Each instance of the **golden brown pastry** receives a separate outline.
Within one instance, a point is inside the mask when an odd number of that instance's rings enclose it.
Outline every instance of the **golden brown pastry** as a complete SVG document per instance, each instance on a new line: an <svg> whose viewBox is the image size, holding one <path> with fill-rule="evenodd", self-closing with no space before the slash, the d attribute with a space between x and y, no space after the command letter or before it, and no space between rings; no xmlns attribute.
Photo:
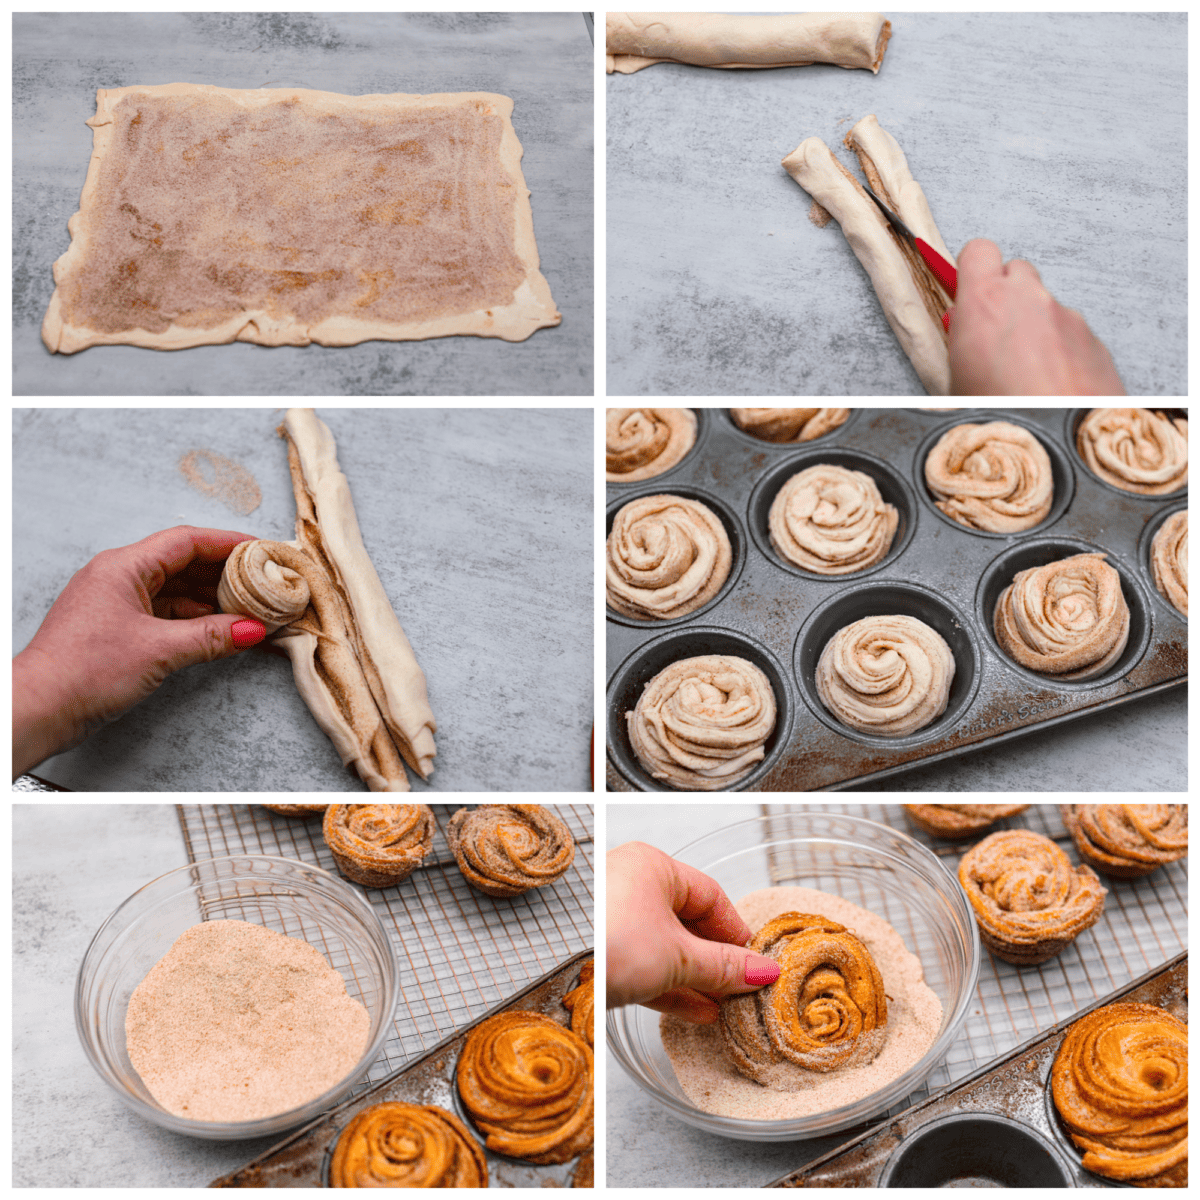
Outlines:
<svg viewBox="0 0 1200 1200"><path fill-rule="evenodd" d="M1052 1066L1051 1090L1055 1106L1071 1138L1083 1152L1083 1167L1097 1175L1140 1187L1187 1187L1188 1178L1187 1129L1188 1116L1187 1053L1188 1032L1186 1024L1161 1008L1138 1002L1117 1002L1091 1012L1070 1026Z"/></svg>
<svg viewBox="0 0 1200 1200"><path fill-rule="evenodd" d="M327 808L323 824L324 836L339 869L346 877L366 886L387 887L407 879L431 850L434 827L433 813L428 805L412 804L332 804Z"/></svg>
<svg viewBox="0 0 1200 1200"><path fill-rule="evenodd" d="M455 1070L459 1096L476 1127L484 1134L488 1150L540 1164L565 1163L594 1144L594 1064L592 1051L579 1036L542 1014L530 1011L509 1011L490 1017L471 1031L464 1044Z"/></svg>
<svg viewBox="0 0 1200 1200"><path fill-rule="evenodd" d="M1027 809L1029 804L935 804L917 805L905 804L904 809L907 817L914 824L928 834L948 839L959 839L971 837L981 832L996 821L1015 815Z"/></svg>
<svg viewBox="0 0 1200 1200"><path fill-rule="evenodd" d="M530 804L487 804L471 810L459 809L450 819L447 829L447 840L463 875L473 887L493 897L512 897L552 883L563 876L574 860L575 846L573 837L565 822L543 806Z"/></svg>
<svg viewBox="0 0 1200 1200"><path fill-rule="evenodd" d="M606 419L606 479L610 482L632 482L657 476L677 465L694 445L697 434L697 418L690 409L641 409L609 408Z"/></svg>
<svg viewBox="0 0 1200 1200"><path fill-rule="evenodd" d="M608 606L621 614L643 620L666 620L686 615L709 602L723 586L733 565L732 547L723 522L709 507L695 499L666 494L642 497L626 504L616 513L606 546L606 593Z"/></svg>
<svg viewBox="0 0 1200 1200"><path fill-rule="evenodd" d="M581 1155L572 1178L571 1188L594 1188L594 1148Z"/></svg>
<svg viewBox="0 0 1200 1200"><path fill-rule="evenodd" d="M823 575L842 575L863 570L881 561L890 550L899 521L897 509L884 501L874 480L865 473L829 464L820 464L806 468L787 480L773 501L767 518L772 547L786 560L802 568Z"/></svg>
<svg viewBox="0 0 1200 1200"><path fill-rule="evenodd" d="M464 1188L487 1187L488 1177L485 1155L460 1118L440 1107L386 1101L360 1111L339 1134L329 1167L329 1186L337 1188Z"/></svg>
<svg viewBox="0 0 1200 1200"><path fill-rule="evenodd" d="M1001 649L1015 661L1030 670L1068 680L1088 678L1107 669L1125 651L1130 627L1130 615L1117 571L1106 563L1104 553L1078 555L1019 572L1000 596L994 612L994 630Z"/></svg>
<svg viewBox="0 0 1200 1200"><path fill-rule="evenodd" d="M1166 495L1186 487L1188 467L1188 421L1184 418L1173 418L1146 408L1092 409L1078 426L1075 440L1078 452L1090 469L1104 481L1123 490L1144 495Z"/></svg>
<svg viewBox="0 0 1200 1200"><path fill-rule="evenodd" d="M816 688L822 703L841 723L859 731L887 737L905 736L926 727L945 712L956 667L951 649L938 632L914 617L899 615L867 616L839 630L824 647L816 668Z"/></svg>
<svg viewBox="0 0 1200 1200"><path fill-rule="evenodd" d="M594 959L585 962L582 966L578 985L563 996L563 1004L571 1013L571 1029L579 1036L586 1040L589 1046L594 1046Z"/></svg>
<svg viewBox="0 0 1200 1200"><path fill-rule="evenodd" d="M730 408L732 420L744 431L760 439L777 443L793 443L806 442L825 435L845 423L850 414L850 408Z"/></svg>
<svg viewBox="0 0 1200 1200"><path fill-rule="evenodd" d="M1156 533L1152 542L1150 559L1155 585L1164 598L1186 617L1188 613L1188 513L1185 508L1169 516Z"/></svg>
<svg viewBox="0 0 1200 1200"><path fill-rule="evenodd" d="M960 424L945 432L927 456L924 474L937 508L952 519L969 528L991 532L1019 532L1033 528L1048 516L1054 495L1050 457L1034 435L1011 422L995 421L982 424Z"/></svg>
<svg viewBox="0 0 1200 1200"><path fill-rule="evenodd" d="M626 715L631 746L640 764L655 778L681 790L717 790L731 786L748 774L765 755L764 745L776 726L776 701L770 682L761 669L747 660L733 655L709 655L679 660L659 672L646 685L634 709Z"/></svg>
<svg viewBox="0 0 1200 1200"><path fill-rule="evenodd" d="M958 878L974 911L982 942L999 958L1021 966L1042 963L1062 952L1080 933L1094 925L1103 912L1105 890L1089 866L1074 868L1064 852L1050 839L1027 830L995 831L965 853L959 864Z"/></svg>
<svg viewBox="0 0 1200 1200"><path fill-rule="evenodd" d="M818 915L789 912L776 917L759 930L749 948L781 963L779 980L760 991L726 998L720 1004L720 1023L725 1045L738 1071L762 1084L803 1086L803 1072L829 1072L842 1067L862 1066L874 1060L882 1047L888 1009L882 978L868 948L854 933L838 923Z"/></svg>
<svg viewBox="0 0 1200 1200"><path fill-rule="evenodd" d="M278 814L293 817L314 818L323 814L329 805L323 804L266 804L265 807Z"/></svg>
<svg viewBox="0 0 1200 1200"><path fill-rule="evenodd" d="M1186 857L1188 849L1188 813L1186 805L1110 805L1060 805L1063 819L1081 857L1100 873L1119 878L1134 878L1148 874L1160 866Z"/></svg>

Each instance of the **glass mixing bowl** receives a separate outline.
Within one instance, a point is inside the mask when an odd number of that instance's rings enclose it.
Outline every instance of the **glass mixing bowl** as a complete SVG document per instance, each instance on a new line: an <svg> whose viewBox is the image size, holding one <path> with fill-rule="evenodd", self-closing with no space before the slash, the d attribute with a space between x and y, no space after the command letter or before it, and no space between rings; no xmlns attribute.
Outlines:
<svg viewBox="0 0 1200 1200"><path fill-rule="evenodd" d="M962 1026L975 991L980 961L980 945L976 925L961 886L934 855L906 834L861 818L816 812L767 815L734 824L689 844L672 856L700 869L716 880L735 902L750 892L773 886L804 886L837 895L887 919L922 963L927 984L937 994L943 1009L942 1027L933 1045L920 1061L879 1091L845 1107L801 1118L773 1121L746 1120L701 1112L683 1093L659 1036L659 1014L641 1006L628 1006L607 1012L607 1044L627 1074L675 1116L694 1126L722 1136L757 1141L790 1141L822 1136L860 1124L900 1101L920 1085L945 1054Z"/></svg>
<svg viewBox="0 0 1200 1200"><path fill-rule="evenodd" d="M398 967L385 930L370 905L347 883L319 867L272 856L236 855L194 863L166 873L138 890L113 912L96 933L84 957L77 980L75 1002L76 1025L83 1047L95 1069L133 1111L165 1128L203 1138L233 1140L275 1134L307 1122L343 1098L366 1073L390 1032L398 985ZM187 929L213 918L250 922L308 942L342 975L349 995L363 1004L371 1019L367 1045L353 1071L333 1088L304 1105L267 1118L235 1123L196 1121L169 1113L152 1097L131 1064L126 1050L125 1019L130 996L145 976Z"/></svg>

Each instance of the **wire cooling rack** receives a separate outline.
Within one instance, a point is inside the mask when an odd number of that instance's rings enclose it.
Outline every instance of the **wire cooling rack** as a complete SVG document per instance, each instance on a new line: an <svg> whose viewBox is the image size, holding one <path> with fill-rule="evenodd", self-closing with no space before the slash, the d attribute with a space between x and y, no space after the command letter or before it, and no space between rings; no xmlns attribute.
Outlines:
<svg viewBox="0 0 1200 1200"><path fill-rule="evenodd" d="M406 881L385 889L361 888L388 932L401 969L393 1031L358 1092L383 1079L578 952L594 945L594 815L592 805L546 805L566 822L577 842L574 863L558 882L511 899L493 899L472 889L460 872L444 836L445 824L460 805L432 805L436 828L432 853ZM189 858L193 862L233 854L275 855L318 865L336 874L336 867L321 832L321 820L280 816L259 805L180 805L177 809Z"/></svg>
<svg viewBox="0 0 1200 1200"><path fill-rule="evenodd" d="M1108 893L1100 922L1084 932L1058 956L1037 967L1017 967L996 958L983 946L976 1000L958 1037L924 1084L887 1112L891 1117L959 1079L1132 980L1157 967L1187 948L1187 859L1183 859L1134 881L1100 877ZM783 835L790 812L821 811L865 818L906 832L932 851L955 877L961 856L985 835L953 843L930 836L910 825L899 804L785 805L762 805L770 838ZM1039 804L988 829L1025 828L1053 839L1077 866L1081 861L1055 804ZM772 884L790 884L784 864L771 861ZM921 931L896 926L911 949L919 949Z"/></svg>

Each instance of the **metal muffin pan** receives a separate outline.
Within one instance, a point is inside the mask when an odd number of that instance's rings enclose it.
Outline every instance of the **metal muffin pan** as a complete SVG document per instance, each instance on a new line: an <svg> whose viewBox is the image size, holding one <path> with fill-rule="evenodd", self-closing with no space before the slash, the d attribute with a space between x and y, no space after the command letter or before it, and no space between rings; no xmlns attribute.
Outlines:
<svg viewBox="0 0 1200 1200"><path fill-rule="evenodd" d="M1102 998L950 1087L766 1186L775 1187L943 1187L957 1186L1050 1187L1126 1187L1083 1169L1082 1154L1063 1127L1053 1103L1049 1080L1052 1064L1068 1028L1087 1013L1122 1000L1156 1005L1187 1023L1187 956L1186 952Z"/></svg>
<svg viewBox="0 0 1200 1200"><path fill-rule="evenodd" d="M570 1015L561 1003L564 995L578 984L581 965L594 955L591 949L574 956L406 1066L297 1131L238 1170L213 1181L210 1187L295 1187L299 1188L328 1187L329 1166L338 1135L359 1111L385 1101L438 1105L458 1116L483 1149L487 1163L490 1187L507 1188L570 1187L580 1161L578 1157L565 1164L537 1165L497 1154L483 1146L484 1140L459 1100L454 1073L463 1042L476 1026L500 1012L534 1010L569 1028Z"/></svg>
<svg viewBox="0 0 1200 1200"><path fill-rule="evenodd" d="M702 500L723 518L734 550L734 569L720 593L695 613L668 621L639 621L607 612L607 783L610 791L671 791L642 768L631 751L625 718L651 677L675 659L716 652L739 654L765 670L774 690L780 717L763 762L730 790L831 790L888 777L925 762L941 760L1121 704L1187 682L1187 620L1158 594L1149 565L1150 540L1168 514L1187 506L1187 489L1159 498L1124 492L1095 477L1075 450L1075 430L1089 409L964 409L950 413L902 409L854 409L845 425L812 442L779 445L754 438L734 425L728 409L697 409L697 443L677 466L652 480L607 484L607 528L623 505L637 496L674 492ZM905 613L925 621L947 638L956 659L948 712L925 729L902 739L865 735L840 725L817 699L813 675L820 650L836 630L866 614ZM990 617L999 593L1020 569L1087 551L1102 551L1119 574L1131 615L1130 643L1116 664L1089 681L1058 681L1021 668L997 647ZM1056 490L1046 520L1024 534L992 534L966 529L939 512L924 480L924 459L939 437L955 424L1007 420L1031 430L1049 453ZM793 474L822 460L866 471L901 515L892 550L878 566L852 575L822 577L785 563L770 546L765 517L778 488Z"/></svg>

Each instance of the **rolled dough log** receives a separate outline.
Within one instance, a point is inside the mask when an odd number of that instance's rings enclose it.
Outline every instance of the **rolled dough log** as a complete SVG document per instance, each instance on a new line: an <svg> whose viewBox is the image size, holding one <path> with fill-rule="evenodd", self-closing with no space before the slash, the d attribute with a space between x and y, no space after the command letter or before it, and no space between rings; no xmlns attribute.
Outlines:
<svg viewBox="0 0 1200 1200"><path fill-rule="evenodd" d="M953 303L914 248L894 230L864 190L818 137L808 138L783 160L784 169L838 222L850 246L869 276L886 318L930 395L948 395L950 384L947 339L940 317ZM860 121L848 132L844 143L855 151L872 187L916 235L924 239L950 262L954 262L933 220L925 194L912 175L901 148L871 114Z"/></svg>
<svg viewBox="0 0 1200 1200"><path fill-rule="evenodd" d="M757 16L702 13L608 13L606 23L607 72L632 73L659 62L675 62L719 68L801 66L818 62L879 71L891 31L891 25L881 13L819 13Z"/></svg>

